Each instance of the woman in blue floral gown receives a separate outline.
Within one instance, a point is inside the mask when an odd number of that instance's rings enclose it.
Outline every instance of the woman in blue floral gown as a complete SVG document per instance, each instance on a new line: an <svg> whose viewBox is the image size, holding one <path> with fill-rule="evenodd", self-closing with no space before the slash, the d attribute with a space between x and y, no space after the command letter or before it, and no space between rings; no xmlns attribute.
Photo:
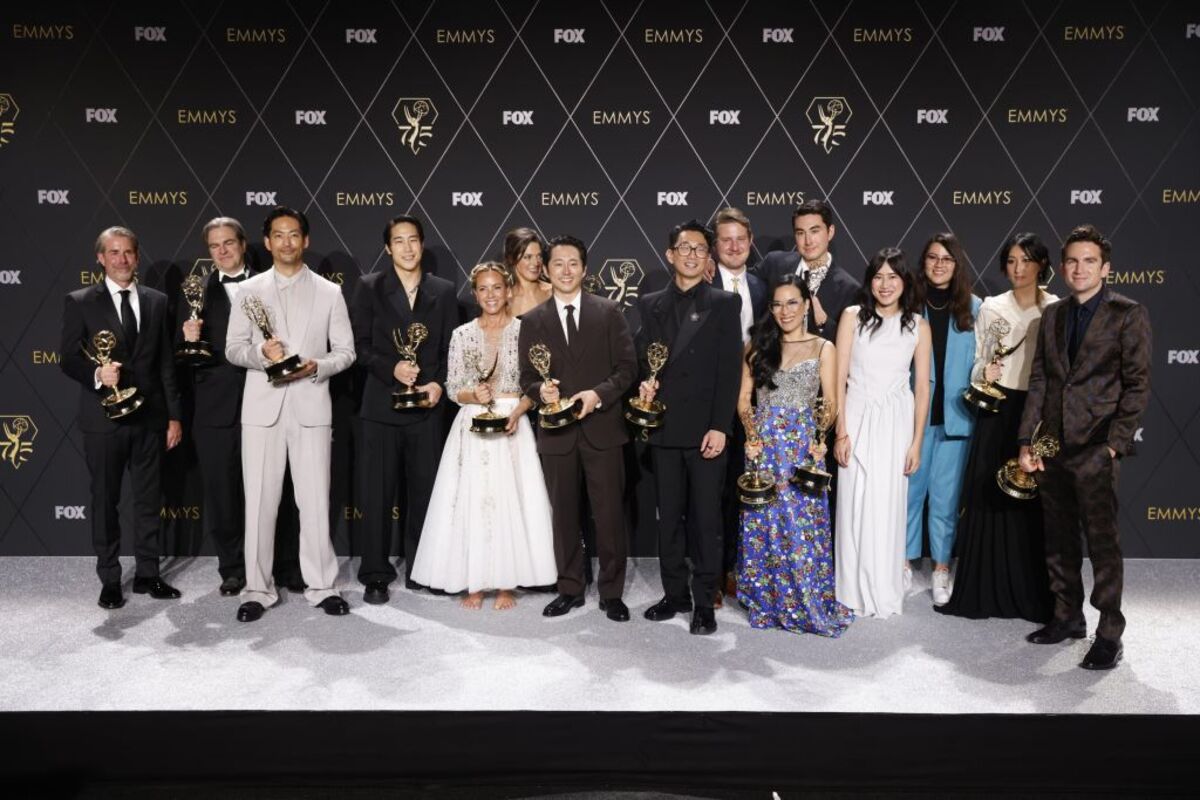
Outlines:
<svg viewBox="0 0 1200 800"><path fill-rule="evenodd" d="M824 459L824 443L814 441L813 401L819 394L834 397L836 359L832 343L805 331L810 294L805 282L789 274L774 288L769 313L757 324L744 361L738 411L747 428L746 462L773 475L778 488L777 498L767 506L743 509L741 517L741 553L737 578L738 598L748 610L752 628L774 628L839 637L854 619L852 612L836 600L828 502L826 496L809 496L787 482L793 470L811 450L818 459ZM751 407L751 398L757 393L757 415Z"/></svg>

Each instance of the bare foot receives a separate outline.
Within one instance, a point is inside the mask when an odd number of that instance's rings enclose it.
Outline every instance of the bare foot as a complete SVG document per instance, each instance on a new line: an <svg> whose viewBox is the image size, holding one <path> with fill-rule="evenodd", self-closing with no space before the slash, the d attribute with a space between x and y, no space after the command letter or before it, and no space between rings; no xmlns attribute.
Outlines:
<svg viewBox="0 0 1200 800"><path fill-rule="evenodd" d="M500 611L507 610L515 607L516 603L515 597L512 591L508 590L500 590L497 595L494 605L494 609Z"/></svg>
<svg viewBox="0 0 1200 800"><path fill-rule="evenodd" d="M471 610L477 610L481 609L484 592L475 592L467 595L460 602L460 604L463 608Z"/></svg>

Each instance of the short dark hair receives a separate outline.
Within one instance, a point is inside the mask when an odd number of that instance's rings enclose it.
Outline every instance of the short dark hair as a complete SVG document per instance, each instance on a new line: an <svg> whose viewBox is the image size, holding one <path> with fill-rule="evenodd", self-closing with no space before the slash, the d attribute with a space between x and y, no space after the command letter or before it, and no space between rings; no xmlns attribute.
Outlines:
<svg viewBox="0 0 1200 800"><path fill-rule="evenodd" d="M674 247L677 243L680 235L685 231L691 231L699 233L704 237L707 247L711 250L714 244L714 238L712 230L697 219L693 218L672 227L669 234L669 238L668 247Z"/></svg>
<svg viewBox="0 0 1200 800"><path fill-rule="evenodd" d="M391 231L396 225L406 223L413 225L416 229L419 240L423 246L425 237L422 222L418 219L410 215L399 215L389 219L383 230L382 236L385 246L390 245L391 237Z"/></svg>
<svg viewBox="0 0 1200 800"><path fill-rule="evenodd" d="M795 206L792 212L792 223L794 228L796 220L800 216L816 214L820 216L824 224L828 227L834 224L833 210L829 203L824 200L818 199L807 200Z"/></svg>
<svg viewBox="0 0 1200 800"><path fill-rule="evenodd" d="M1071 244L1077 242L1088 242L1097 245L1101 251L1102 263L1111 262L1112 242L1092 224L1083 224L1073 228L1063 244L1061 256L1064 261L1067 247Z"/></svg>
<svg viewBox="0 0 1200 800"><path fill-rule="evenodd" d="M998 260L1001 272L1007 277L1007 261L1009 253L1013 247L1019 247L1025 255L1039 265L1037 280L1041 285L1047 283L1051 277L1050 256L1048 248L1036 234L1030 232L1016 233L1007 239L1000 250Z"/></svg>
<svg viewBox="0 0 1200 800"><path fill-rule="evenodd" d="M567 246L574 247L578 251L582 265L586 268L587 262L587 248L583 241L573 236L565 234L561 234L552 238L547 243L546 260L547 265L550 260L550 256L554 248L558 246Z"/></svg>
<svg viewBox="0 0 1200 800"><path fill-rule="evenodd" d="M304 213L300 211L289 207L281 206L277 206L268 214L263 224L262 230L264 238L269 238L271 226L274 220L284 217L289 217L295 219L300 225L303 236L308 237L310 228L308 220Z"/></svg>

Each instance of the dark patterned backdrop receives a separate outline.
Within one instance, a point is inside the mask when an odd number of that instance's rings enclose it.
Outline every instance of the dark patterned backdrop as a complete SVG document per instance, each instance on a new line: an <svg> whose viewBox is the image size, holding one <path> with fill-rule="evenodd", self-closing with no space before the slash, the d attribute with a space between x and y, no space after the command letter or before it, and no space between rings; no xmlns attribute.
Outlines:
<svg viewBox="0 0 1200 800"><path fill-rule="evenodd" d="M1121 523L1128 556L1200 556L1200 435L1198 274L1192 263L1200 200L1200 133L1196 127L1200 45L1200 4L1193 2L694 2L535 2L116 2L36 3L21 0L0 11L0 414L0 555L89 554L86 469L73 416L76 388L57 368L61 296L102 278L91 252L94 235L108 224L127 224L141 235L143 282L172 291L204 251L199 228L218 213L240 217L252 231L275 202L305 208L313 222L311 265L352 292L360 274L388 266L378 238L385 218L408 210L427 219L429 266L461 285L472 264L495 253L506 228L529 223L548 235L568 231L592 243L591 266L612 296L627 302L667 281L662 254L669 225L731 203L750 213L758 254L791 246L789 207L802 198L829 197L839 215L834 257L854 271L883 244L916 249L933 230L953 229L964 241L982 295L1006 288L994 261L998 247L1013 231L1032 229L1056 247L1074 223L1093 221L1115 240L1113 286L1150 306L1155 326L1154 397L1123 475ZM169 457L168 548L179 553L202 552L200 501L193 456L184 448ZM334 492L339 552L348 552L353 529L354 375L338 382ZM635 553L652 553L652 500L644 480L637 488Z"/></svg>

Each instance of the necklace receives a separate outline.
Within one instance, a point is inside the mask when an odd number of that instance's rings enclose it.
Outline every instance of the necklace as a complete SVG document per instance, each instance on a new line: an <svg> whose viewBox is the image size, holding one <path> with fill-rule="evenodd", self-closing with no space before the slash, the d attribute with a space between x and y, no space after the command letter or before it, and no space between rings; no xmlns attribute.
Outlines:
<svg viewBox="0 0 1200 800"><path fill-rule="evenodd" d="M926 303L929 308L936 311L940 311L945 310L948 306L950 301L949 300L941 306L938 306L927 300Z"/></svg>

